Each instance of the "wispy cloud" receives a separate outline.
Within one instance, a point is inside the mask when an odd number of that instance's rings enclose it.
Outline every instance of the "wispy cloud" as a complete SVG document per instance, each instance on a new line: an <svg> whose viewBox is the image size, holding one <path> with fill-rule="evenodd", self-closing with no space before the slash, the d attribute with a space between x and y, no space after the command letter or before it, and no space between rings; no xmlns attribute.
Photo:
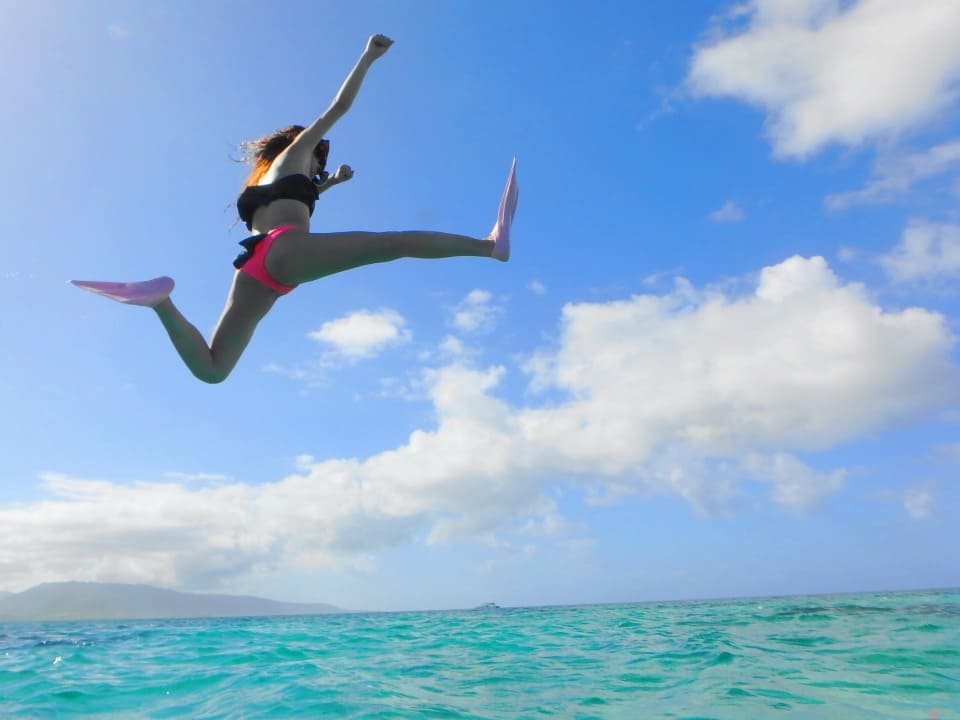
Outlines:
<svg viewBox="0 0 960 720"><path fill-rule="evenodd" d="M466 345L462 339L453 335L447 335L440 342L438 348L441 354L448 359L453 359L460 360L466 358L474 352L470 347Z"/></svg>
<svg viewBox="0 0 960 720"><path fill-rule="evenodd" d="M110 37L118 41L125 41L129 39L131 35L131 31L130 27L127 23L119 21L112 22L107 25L107 32Z"/></svg>
<svg viewBox="0 0 960 720"><path fill-rule="evenodd" d="M545 295L547 292L547 288L541 281L537 280L532 280L528 285L528 289L535 294L540 295Z"/></svg>
<svg viewBox="0 0 960 720"><path fill-rule="evenodd" d="M222 483L229 482L232 478L228 475L213 473L191 473L175 471L169 471L162 474L168 479L186 483Z"/></svg>
<svg viewBox="0 0 960 720"><path fill-rule="evenodd" d="M936 454L945 459L952 462L960 463L960 442L940 444L936 449Z"/></svg>
<svg viewBox="0 0 960 720"><path fill-rule="evenodd" d="M842 246L837 249L837 256L838 260L844 263L850 263L855 261L860 256L860 252L857 248L849 246Z"/></svg>
<svg viewBox="0 0 960 720"><path fill-rule="evenodd" d="M452 309L452 323L455 328L466 333L489 332L494 328L503 311L502 307L495 304L492 292L480 289L474 289Z"/></svg>
<svg viewBox="0 0 960 720"><path fill-rule="evenodd" d="M847 473L844 469L835 469L828 472L819 472L811 468L795 457L787 454L779 453L769 456L751 456L745 459L745 466L756 479L772 483L774 487L774 499L798 513L806 513L818 506L825 498L841 490L845 484Z"/></svg>
<svg viewBox="0 0 960 720"><path fill-rule="evenodd" d="M734 201L727 201L724 205L710 214L710 218L713 222L720 223L734 223L742 221L745 217L745 213L741 207Z"/></svg>
<svg viewBox="0 0 960 720"><path fill-rule="evenodd" d="M287 367L275 362L270 362L263 367L263 371L270 374L274 374L283 376L293 380L301 381L313 379L316 379L315 374L302 367L292 368Z"/></svg>
<svg viewBox="0 0 960 720"><path fill-rule="evenodd" d="M887 202L908 191L918 182L946 173L960 166L960 141L951 141L934 147L922 152L880 161L874 171L874 176L864 188L828 196L825 200L826 207L833 210L842 210L855 205Z"/></svg>
<svg viewBox="0 0 960 720"><path fill-rule="evenodd" d="M925 124L957 99L956 79L960 73L960 4L953 0L917 0L909 3L886 0L748 0L736 6L728 32L720 29L695 49L686 84L699 97L733 97L755 105L768 112L767 130L777 156L805 158L833 142L853 147L869 141L892 138Z"/></svg>
<svg viewBox="0 0 960 720"><path fill-rule="evenodd" d="M439 543L509 531L522 547L532 531L564 543L574 534L549 500L558 479L580 486L588 496L613 502L624 496L675 495L705 516L737 511L743 482L770 484L769 501L791 511L808 511L844 486L843 468L815 468L802 456L942 410L960 400L960 371L952 359L954 341L942 315L914 307L890 313L875 304L863 286L843 283L821 258L795 257L761 270L748 292L699 291L688 282L663 295L637 295L617 301L572 303L564 307L555 346L540 350L527 366L531 383L551 390L550 402L512 405L497 392L507 367L477 367L461 359L422 372L420 381L436 422L411 432L408 441L364 458L299 458L292 474L257 486L234 482L192 487L183 482L129 484L46 473L44 500L0 509L6 541L0 545L0 574L12 588L54 578L131 580L203 588L251 574L322 567L369 566L377 551L425 539ZM906 511L917 517L930 511L932 501L920 492L902 496Z"/></svg>
<svg viewBox="0 0 960 720"><path fill-rule="evenodd" d="M921 520L926 518L934 511L936 499L934 494L930 488L924 487L915 487L905 491L902 498L903 506L907 513L915 520Z"/></svg>
<svg viewBox="0 0 960 720"><path fill-rule="evenodd" d="M870 499L891 503L897 506L912 519L918 521L928 518L936 511L937 497L931 482L901 489L882 489L872 494Z"/></svg>
<svg viewBox="0 0 960 720"><path fill-rule="evenodd" d="M893 249L879 258L879 262L892 280L899 283L931 281L960 277L960 225L917 220L910 223L904 231L900 241Z"/></svg>

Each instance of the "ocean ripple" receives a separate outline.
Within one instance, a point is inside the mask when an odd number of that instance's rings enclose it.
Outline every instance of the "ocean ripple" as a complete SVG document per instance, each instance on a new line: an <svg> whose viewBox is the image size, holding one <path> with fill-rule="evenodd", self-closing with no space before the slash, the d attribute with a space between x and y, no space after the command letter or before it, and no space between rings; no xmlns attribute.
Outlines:
<svg viewBox="0 0 960 720"><path fill-rule="evenodd" d="M450 612L127 622L8 624L0 627L0 717L199 718L575 718L715 718L870 718L960 718L960 596L955 591L826 597Z"/></svg>

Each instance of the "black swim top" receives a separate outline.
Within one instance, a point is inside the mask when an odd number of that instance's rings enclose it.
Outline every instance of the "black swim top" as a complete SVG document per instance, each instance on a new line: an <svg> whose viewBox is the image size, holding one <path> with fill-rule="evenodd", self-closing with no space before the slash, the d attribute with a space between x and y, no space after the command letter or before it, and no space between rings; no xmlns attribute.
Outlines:
<svg viewBox="0 0 960 720"><path fill-rule="evenodd" d="M248 229L252 230L253 215L258 208L265 206L278 199L291 199L304 203L308 207L311 217L314 210L316 200L319 195L315 181L303 174L295 174L285 176L269 184L246 187L238 198L237 205L239 216L245 223Z"/></svg>

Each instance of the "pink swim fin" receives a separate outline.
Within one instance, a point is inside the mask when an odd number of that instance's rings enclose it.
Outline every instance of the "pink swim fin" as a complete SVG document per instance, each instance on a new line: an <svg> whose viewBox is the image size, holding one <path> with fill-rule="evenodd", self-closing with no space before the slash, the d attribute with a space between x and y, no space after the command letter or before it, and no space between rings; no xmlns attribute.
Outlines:
<svg viewBox="0 0 960 720"><path fill-rule="evenodd" d="M519 187L516 178L516 158L514 158L508 178L501 198L497 221L490 235L490 239L494 240L494 247L490 257L505 262L510 258L510 232L518 201Z"/></svg>
<svg viewBox="0 0 960 720"><path fill-rule="evenodd" d="M72 284L80 288L109 298L122 303L150 307L154 307L169 296L174 286L174 280L166 276L162 276L148 281L123 283L119 282L87 281L71 280Z"/></svg>

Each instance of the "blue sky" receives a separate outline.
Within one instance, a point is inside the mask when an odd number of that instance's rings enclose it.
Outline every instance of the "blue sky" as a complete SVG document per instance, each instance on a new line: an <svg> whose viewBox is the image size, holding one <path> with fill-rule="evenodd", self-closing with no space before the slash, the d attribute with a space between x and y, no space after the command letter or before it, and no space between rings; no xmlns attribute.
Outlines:
<svg viewBox="0 0 960 720"><path fill-rule="evenodd" d="M0 589L17 590L56 579L141 582L187 590L238 592L370 610L590 602L955 586L960 457L960 369L956 345L960 264L960 9L953 0L753 0L686 3L294 2L266 10L263 3L22 2L1 7L0 122L8 170L0 181L6 225L0 274ZM220 313L244 227L230 224L245 168L233 162L240 142L321 113L375 31L397 42L371 71L353 108L331 133L331 164L350 163L356 179L322 197L312 222L316 231L424 228L483 235L490 229L511 158L517 157L521 194L510 264L474 259L399 262L353 271L299 288L276 304L228 381L213 387L198 382L182 367L154 314L76 291L65 280L175 277L177 305L207 333Z"/></svg>

